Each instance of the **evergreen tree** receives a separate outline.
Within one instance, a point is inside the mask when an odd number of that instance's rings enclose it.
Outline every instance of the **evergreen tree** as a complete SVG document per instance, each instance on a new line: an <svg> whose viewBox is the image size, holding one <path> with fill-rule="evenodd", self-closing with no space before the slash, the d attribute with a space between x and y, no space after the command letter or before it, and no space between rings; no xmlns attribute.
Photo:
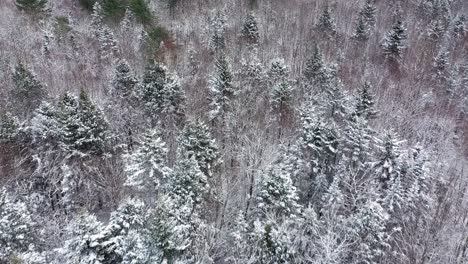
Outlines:
<svg viewBox="0 0 468 264"><path fill-rule="evenodd" d="M439 52L437 56L435 57L433 66L434 70L434 78L440 82L441 82L445 81L448 77L449 69L449 53L447 49L443 48L439 51Z"/></svg>
<svg viewBox="0 0 468 264"><path fill-rule="evenodd" d="M376 20L376 12L377 10L374 4L374 0L366 0L365 4L364 5L361 9L359 13L360 17L364 20L362 21L371 28L375 26Z"/></svg>
<svg viewBox="0 0 468 264"><path fill-rule="evenodd" d="M129 4L129 8L133 13L140 23L144 24L148 24L152 22L153 17L150 10L148 6L148 2L145 0L130 0L128 6Z"/></svg>
<svg viewBox="0 0 468 264"><path fill-rule="evenodd" d="M138 82L131 70L129 64L124 60L120 60L117 65L114 77L112 81L113 91L116 95L123 97L127 97L132 94L137 83Z"/></svg>
<svg viewBox="0 0 468 264"><path fill-rule="evenodd" d="M270 263L281 264L292 263L294 251L290 236L289 235L290 230L287 228L288 223L284 223L280 225L275 221L260 222L258 220L254 222L253 239L253 256L248 260L256 264Z"/></svg>
<svg viewBox="0 0 468 264"><path fill-rule="evenodd" d="M383 139L377 139L377 144L379 151L379 156L380 156L376 162L375 167L377 169L378 177L382 185L383 190L389 188L388 182L394 179L399 173L400 169L401 144L405 141L401 141L396 133L389 131L384 134Z"/></svg>
<svg viewBox="0 0 468 264"><path fill-rule="evenodd" d="M466 20L467 20L465 15L457 15L454 20L453 23L453 31L456 37L457 36L464 36L466 31Z"/></svg>
<svg viewBox="0 0 468 264"><path fill-rule="evenodd" d="M287 79L289 72L289 68L286 64L284 60L280 58L276 58L272 60L270 68L268 72L268 76L272 85L277 85L283 82L289 81Z"/></svg>
<svg viewBox="0 0 468 264"><path fill-rule="evenodd" d="M16 3L16 7L20 10L28 12L38 12L45 11L47 3L47 0L16 0L15 5Z"/></svg>
<svg viewBox="0 0 468 264"><path fill-rule="evenodd" d="M241 67L240 71L239 76L242 81L246 81L248 86L253 86L252 88L257 86L256 84L261 84L265 81L266 75L263 64L261 62L258 57L258 53L257 49L253 49L249 54L247 59L243 58L241 61Z"/></svg>
<svg viewBox="0 0 468 264"><path fill-rule="evenodd" d="M22 107L26 107L28 109L33 109L37 107L41 101L46 95L45 89L41 83L37 79L35 75L22 64L20 63L15 67L13 75L13 80L15 87L13 91L13 95L14 97Z"/></svg>
<svg viewBox="0 0 468 264"><path fill-rule="evenodd" d="M389 216L379 203L375 201L368 201L362 205L352 217L350 221L350 225L352 237L354 245L350 253L351 263L364 263L366 264L379 263L381 258L389 247L389 234L387 233L386 226Z"/></svg>
<svg viewBox="0 0 468 264"><path fill-rule="evenodd" d="M214 75L210 81L210 107L211 109L209 113L210 120L215 120L220 118L224 121L226 114L230 112L232 105L231 101L235 95L235 91L233 85L233 76L231 71L231 67L225 55L221 54L217 59L215 65L216 71Z"/></svg>
<svg viewBox="0 0 468 264"><path fill-rule="evenodd" d="M211 28L210 47L216 52L218 52L224 50L226 44L225 41L225 35L226 17L224 13L224 12L217 10L213 15L210 22L211 23L210 28Z"/></svg>
<svg viewBox="0 0 468 264"><path fill-rule="evenodd" d="M14 255L20 253L25 252L37 243L36 224L31 213L25 203L17 200L3 188L0 191L0 262L9 263L13 260Z"/></svg>
<svg viewBox="0 0 468 264"><path fill-rule="evenodd" d="M359 16L357 22L357 24L355 32L352 38L358 41L366 41L369 39L370 33L370 27L367 23L362 16Z"/></svg>
<svg viewBox="0 0 468 264"><path fill-rule="evenodd" d="M160 132L155 129L151 129L145 132L138 146L133 153L127 154L127 162L126 171L128 176L125 184L141 190L145 188L156 191L164 180L165 181L172 171L166 164L167 156L167 150L163 141L162 143Z"/></svg>
<svg viewBox="0 0 468 264"><path fill-rule="evenodd" d="M208 184L206 176L200 169L197 161L194 156L189 157L179 157L179 160L175 167L173 172L170 176L168 186L170 194L180 197L182 197L186 200L190 200L194 207L202 202L202 197L207 190Z"/></svg>
<svg viewBox="0 0 468 264"><path fill-rule="evenodd" d="M282 113L286 110L292 107L292 94L293 90L289 83L285 82L281 82L281 83L275 86L272 91L271 96L271 102L272 110L281 114Z"/></svg>
<svg viewBox="0 0 468 264"><path fill-rule="evenodd" d="M330 9L328 4L326 4L320 17L319 18L318 22L317 27L321 32L328 35L328 34L333 35L336 33L336 23L331 10Z"/></svg>
<svg viewBox="0 0 468 264"><path fill-rule="evenodd" d="M188 123L183 130L178 140L180 148L179 150L181 154L187 155L190 159L193 156L198 163L198 165L202 171L208 176L211 176L211 171L213 166L217 165L219 157L218 147L216 144L214 139L212 139L209 129L203 122L197 120Z"/></svg>
<svg viewBox="0 0 468 264"><path fill-rule="evenodd" d="M60 143L62 148L70 150L74 144L74 142L78 140L78 130L81 125L79 121L79 105L78 100L75 96L68 92L67 91L62 98L59 104L60 108L58 115L58 119L61 130L61 139Z"/></svg>
<svg viewBox="0 0 468 264"><path fill-rule="evenodd" d="M377 113L377 112L374 108L374 103L375 105L374 99L370 92L372 88L371 84L369 82L365 82L363 86L359 89L359 93L356 99L356 103L355 108L353 115L357 117L361 117L365 119L365 120L369 120L376 117Z"/></svg>
<svg viewBox="0 0 468 264"><path fill-rule="evenodd" d="M432 41L437 41L443 38L444 35L446 30L445 23L442 19L433 19L429 25L428 31L428 35Z"/></svg>
<svg viewBox="0 0 468 264"><path fill-rule="evenodd" d="M81 89L79 101L79 109L78 116L80 124L77 130L76 139L74 143L74 148L77 150L89 153L98 154L102 154L111 135L108 129L109 125L102 111L94 105L94 103L90 100L86 91L82 90Z"/></svg>
<svg viewBox="0 0 468 264"><path fill-rule="evenodd" d="M289 174L285 166L281 164L274 165L265 172L261 181L258 187L257 194L258 207L262 213L273 213L279 216L283 216L287 215L292 216L300 214L300 206L298 203L298 195L296 189L293 184Z"/></svg>
<svg viewBox="0 0 468 264"><path fill-rule="evenodd" d="M17 117L12 115L10 112L6 112L2 117L0 121L0 143L7 143L12 142L17 139L20 134L20 123Z"/></svg>
<svg viewBox="0 0 468 264"><path fill-rule="evenodd" d="M185 96L180 84L179 78L175 75L169 73L167 68L163 65L153 62L146 67L142 82L139 87L138 95L144 104L148 115L153 116L160 113L165 114L181 114L183 111L183 104L185 100Z"/></svg>
<svg viewBox="0 0 468 264"><path fill-rule="evenodd" d="M396 59L401 57L405 48L406 48L405 43L406 38L407 40L406 29L401 20L397 20L393 25L391 30L387 33L382 45L385 56L394 58Z"/></svg>
<svg viewBox="0 0 468 264"><path fill-rule="evenodd" d="M247 17L244 23L241 33L243 37L249 43L254 45L259 43L259 31L258 27L257 20L254 13L250 12L247 16Z"/></svg>
<svg viewBox="0 0 468 264"><path fill-rule="evenodd" d="M373 141L372 136L372 132L367 123L366 119L359 117L353 121L349 122L344 134L343 151L344 157L347 162L352 169L365 169L366 165L369 161L370 154Z"/></svg>
<svg viewBox="0 0 468 264"><path fill-rule="evenodd" d="M323 60L323 55L320 49L317 45L315 45L313 55L307 60L305 69L304 70L304 76L308 82L313 82L318 79L322 74L323 76L323 71L325 67L324 58Z"/></svg>
<svg viewBox="0 0 468 264"><path fill-rule="evenodd" d="M29 125L29 131L34 142L44 142L49 141L52 143L56 143L60 138L62 132L58 118L58 112L56 108L51 104L45 101L43 101L40 105L35 111Z"/></svg>

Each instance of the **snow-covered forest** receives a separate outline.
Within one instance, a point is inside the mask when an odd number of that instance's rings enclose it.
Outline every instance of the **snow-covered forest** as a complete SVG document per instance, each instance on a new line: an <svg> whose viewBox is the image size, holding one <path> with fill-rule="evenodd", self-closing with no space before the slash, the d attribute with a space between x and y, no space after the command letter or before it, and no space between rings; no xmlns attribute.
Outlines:
<svg viewBox="0 0 468 264"><path fill-rule="evenodd" d="M0 0L0 263L29 264L219 264L378 264L468 264L468 0Z"/></svg>

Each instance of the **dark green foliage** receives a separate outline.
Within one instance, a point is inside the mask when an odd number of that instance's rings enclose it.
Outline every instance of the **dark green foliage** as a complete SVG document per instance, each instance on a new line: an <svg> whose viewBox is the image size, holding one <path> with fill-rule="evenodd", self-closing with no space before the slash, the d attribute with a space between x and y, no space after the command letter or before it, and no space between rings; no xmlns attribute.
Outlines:
<svg viewBox="0 0 468 264"><path fill-rule="evenodd" d="M388 32L382 45L384 53L387 57L400 58L403 52L406 47L405 44L405 40L407 39L406 30L401 20L397 20L393 25L391 30Z"/></svg>
<svg viewBox="0 0 468 264"><path fill-rule="evenodd" d="M336 23L328 4L326 4L322 14L319 18L319 20L317 26L320 31L326 34L330 34L332 35L336 33Z"/></svg>
<svg viewBox="0 0 468 264"><path fill-rule="evenodd" d="M104 0L100 1L104 16L109 19L118 20L124 16L126 10L126 6L127 6L126 0Z"/></svg>
<svg viewBox="0 0 468 264"><path fill-rule="evenodd" d="M38 81L33 73L27 69L24 65L20 63L15 68L13 75L13 80L15 87L12 93L15 100L28 110L31 110L37 107L41 101L46 95L43 85Z"/></svg>
<svg viewBox="0 0 468 264"><path fill-rule="evenodd" d="M149 52L152 52L156 50L160 47L161 43L161 42L169 40L170 36L170 34L167 29L166 29L162 26L154 26L156 27L152 27L147 30L148 38L149 36L147 46L149 50Z"/></svg>
<svg viewBox="0 0 468 264"><path fill-rule="evenodd" d="M104 117L103 113L91 102L86 92L82 90L79 99L68 93L65 94L60 103L60 111L58 118L62 131L61 144L64 149L70 151L78 151L82 153L96 154L99 155L104 152L105 145L110 136L108 129L108 124Z"/></svg>
<svg viewBox="0 0 468 264"><path fill-rule="evenodd" d="M257 44L259 40L259 33L258 24L255 16L253 12L250 12L247 17L245 21L241 32L243 37L250 43L253 44Z"/></svg>
<svg viewBox="0 0 468 264"><path fill-rule="evenodd" d="M129 5L130 10L134 13L135 16L138 20L140 22L143 24L147 24L151 23L153 17L149 8L146 0L130 0Z"/></svg>
<svg viewBox="0 0 468 264"><path fill-rule="evenodd" d="M357 117L361 117L367 120L371 119L375 117L377 113L374 108L374 104L375 104L373 96L369 93L372 88L371 84L369 82L365 82L365 84L359 89L359 93L356 99L357 100L355 108L353 115Z"/></svg>
<svg viewBox="0 0 468 264"><path fill-rule="evenodd" d="M218 147L215 142L212 138L208 127L201 121L197 120L198 121L189 122L185 127L179 139L180 150L179 150L182 154L184 153L190 158L194 157L198 164L200 168L207 176L211 176L211 168L216 164L219 157Z"/></svg>
<svg viewBox="0 0 468 264"><path fill-rule="evenodd" d="M94 3L97 1L95 0L79 0L79 2L83 8L87 9L88 11L92 11Z"/></svg>
<svg viewBox="0 0 468 264"><path fill-rule="evenodd" d="M16 0L16 7L20 10L28 12L40 12L45 10L47 4L47 0Z"/></svg>
<svg viewBox="0 0 468 264"><path fill-rule="evenodd" d="M321 74L322 76L324 69L324 64L323 55L320 49L317 45L315 45L313 53L311 57L307 60L306 65L304 71L304 77L305 77L307 81L312 82L316 81Z"/></svg>
<svg viewBox="0 0 468 264"><path fill-rule="evenodd" d="M70 26L68 17L64 16L59 16L55 18L54 31L56 35L60 38L63 38L67 33L71 31L71 26Z"/></svg>
<svg viewBox="0 0 468 264"><path fill-rule="evenodd" d="M0 123L0 143L4 143L11 142L16 139L19 134L20 130L20 124L18 118L12 115L12 114L8 112L1 116Z"/></svg>

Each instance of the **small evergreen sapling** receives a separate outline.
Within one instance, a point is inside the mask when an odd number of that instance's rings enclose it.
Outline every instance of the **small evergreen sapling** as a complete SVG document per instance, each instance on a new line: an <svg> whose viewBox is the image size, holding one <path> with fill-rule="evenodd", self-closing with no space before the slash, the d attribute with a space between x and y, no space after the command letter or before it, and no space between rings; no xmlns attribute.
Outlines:
<svg viewBox="0 0 468 264"><path fill-rule="evenodd" d="M33 109L37 107L41 101L46 95L46 92L42 84L37 79L35 75L22 64L20 63L15 67L13 75L13 82L15 86L13 93L14 98L21 104L28 109Z"/></svg>
<svg viewBox="0 0 468 264"><path fill-rule="evenodd" d="M247 16L247 17L244 23L241 33L244 39L250 44L256 45L259 41L259 32L257 20L254 13L250 12Z"/></svg>
<svg viewBox="0 0 468 264"><path fill-rule="evenodd" d="M336 32L336 22L331 10L328 4L326 4L320 17L317 24L317 28L323 33L327 35L331 35L333 36Z"/></svg>

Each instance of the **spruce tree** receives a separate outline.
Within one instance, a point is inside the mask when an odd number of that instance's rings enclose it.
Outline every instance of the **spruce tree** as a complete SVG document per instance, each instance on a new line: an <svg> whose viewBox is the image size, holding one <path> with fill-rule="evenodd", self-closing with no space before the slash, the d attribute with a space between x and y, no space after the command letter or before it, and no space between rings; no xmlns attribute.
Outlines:
<svg viewBox="0 0 468 264"><path fill-rule="evenodd" d="M61 129L60 142L61 147L65 149L72 150L74 143L78 138L78 130L80 126L79 115L79 105L78 100L75 96L68 92L67 91L62 98L59 104L60 109L58 114L58 118L59 124Z"/></svg>
<svg viewBox="0 0 468 264"><path fill-rule="evenodd" d="M272 91L271 96L271 106L273 111L276 112L281 113L292 106L292 94L293 90L289 83L285 82L281 82L281 83L275 86Z"/></svg>
<svg viewBox="0 0 468 264"><path fill-rule="evenodd" d="M142 82L139 86L137 94L143 102L149 116L154 116L159 114L178 115L183 113L183 106L185 99L184 91L182 90L178 76L171 74L165 66L156 62L152 62L146 67Z"/></svg>
<svg viewBox="0 0 468 264"><path fill-rule="evenodd" d="M37 224L34 220L32 214L25 203L17 200L3 188L0 191L0 262L6 263L10 263L15 255L26 251L39 241L37 239L36 226Z"/></svg>
<svg viewBox="0 0 468 264"><path fill-rule="evenodd" d="M404 141L400 140L398 135L391 131L389 131L384 134L382 139L377 139L377 145L379 152L379 157L375 164L376 171L379 180L383 189L388 189L389 185L389 182L396 178L400 171L400 156L402 151L401 149L401 145Z"/></svg>
<svg viewBox="0 0 468 264"><path fill-rule="evenodd" d="M370 27L361 15L358 19L357 22L356 29L354 34L353 37L356 41L366 41L369 39L370 31Z"/></svg>
<svg viewBox="0 0 468 264"><path fill-rule="evenodd" d="M315 82L322 74L323 76L323 71L325 67L325 65L322 52L318 45L315 45L313 53L311 57L307 60L304 71L304 76L308 82Z"/></svg>
<svg viewBox="0 0 468 264"><path fill-rule="evenodd" d="M254 263L266 263L285 264L293 262L294 250L294 246L292 243L290 235L291 231L288 227L289 223L278 223L278 221L270 220L263 222L257 220L254 223L254 228L252 236L252 246L253 256L248 260Z"/></svg>
<svg viewBox="0 0 468 264"><path fill-rule="evenodd" d="M213 15L210 22L211 33L210 42L210 46L214 52L218 52L223 51L226 45L225 36L226 17L223 11L217 10Z"/></svg>
<svg viewBox="0 0 468 264"><path fill-rule="evenodd" d="M258 27L257 20L254 13L250 12L247 16L247 17L244 23L241 33L243 37L249 44L254 44L252 45L258 44L259 40L259 31Z"/></svg>
<svg viewBox="0 0 468 264"><path fill-rule="evenodd" d="M126 185L134 187L139 190L149 189L151 191L158 191L162 183L166 181L172 170L167 165L167 149L164 142L161 140L161 136L159 131L155 129L150 129L143 134L143 136L134 152L127 155L126 158L126 168L127 176Z"/></svg>
<svg viewBox="0 0 468 264"><path fill-rule="evenodd" d="M80 123L77 132L77 138L74 144L75 149L86 153L101 154L105 151L107 141L108 141L111 135L109 131L109 125L103 113L90 99L86 91L82 89L80 93L78 118Z"/></svg>
<svg viewBox="0 0 468 264"><path fill-rule="evenodd" d="M299 197L295 187L285 166L278 164L274 165L265 172L258 187L257 196L258 207L262 213L268 214L269 213L273 213L278 216L283 216L288 215L292 216L300 214L300 206L298 202Z"/></svg>
<svg viewBox="0 0 468 264"><path fill-rule="evenodd" d="M209 118L213 121L219 119L222 121L224 121L226 114L230 112L232 107L232 101L235 95L235 90L233 86L233 76L231 71L231 67L225 55L221 54L217 58L215 66L215 73L210 81L210 107Z"/></svg>
<svg viewBox="0 0 468 264"><path fill-rule="evenodd" d="M359 93L357 97L356 98L356 102L354 111L353 115L357 117L361 117L365 119L365 120L369 120L375 118L377 114L377 111L376 111L374 106L375 104L373 96L370 92L372 88L371 84L370 83L366 81L363 86L359 89L358 93Z"/></svg>
<svg viewBox="0 0 468 264"><path fill-rule="evenodd" d="M23 11L30 12L38 12L45 11L48 0L16 0L15 4L18 9Z"/></svg>
<svg viewBox="0 0 468 264"><path fill-rule="evenodd" d="M124 60L120 60L117 65L112 82L113 92L117 95L124 98L128 98L134 91L134 89L138 81L132 72L128 63Z"/></svg>
<svg viewBox="0 0 468 264"><path fill-rule="evenodd" d="M21 130L20 129L20 123L17 117L13 115L9 112L7 112L1 117L0 122L0 143L9 143L13 142L17 139L20 134Z"/></svg>
<svg viewBox="0 0 468 264"><path fill-rule="evenodd" d="M350 263L363 263L367 264L378 263L381 258L385 254L385 250L390 246L389 243L390 234L388 234L386 226L389 219L389 216L379 203L375 201L368 201L362 205L354 215L350 219L351 238L353 241L354 246L350 252Z"/></svg>
<svg viewBox="0 0 468 264"><path fill-rule="evenodd" d="M58 112L56 108L51 104L45 101L43 101L40 105L35 111L31 120L28 128L32 138L34 142L46 142L54 144L57 143L61 136L61 129L60 124L58 118Z"/></svg>
<svg viewBox="0 0 468 264"><path fill-rule="evenodd" d="M444 35L446 30L445 23L442 19L433 19L429 25L428 32L427 34L432 41L437 41L442 39Z"/></svg>
<svg viewBox="0 0 468 264"><path fill-rule="evenodd" d="M320 17L317 24L317 28L323 33L327 35L334 35L336 32L336 23L331 10L328 4L326 4Z"/></svg>
<svg viewBox="0 0 468 264"><path fill-rule="evenodd" d="M348 123L348 125L345 130L344 136L343 149L344 159L348 163L350 168L357 170L361 170L366 168L366 164L370 162L369 158L371 154L371 150L373 143L372 131L369 127L366 119L361 117L357 117L356 119Z"/></svg>
<svg viewBox="0 0 468 264"><path fill-rule="evenodd" d="M277 85L283 82L289 81L287 79L287 78L289 74L289 68L286 64L284 60L280 58L276 58L272 60L268 74L269 80L271 85Z"/></svg>
<svg viewBox="0 0 468 264"><path fill-rule="evenodd" d="M386 57L390 57L396 59L401 58L404 50L405 50L406 46L405 42L407 38L406 29L403 24L402 20L397 20L393 25L391 30L387 33L382 45L383 51Z"/></svg>
<svg viewBox="0 0 468 264"><path fill-rule="evenodd" d="M364 23L366 24L371 28L375 26L376 20L376 12L377 10L374 4L374 0L366 0L365 4L364 5L361 9L359 13L360 17L362 18Z"/></svg>
<svg viewBox="0 0 468 264"><path fill-rule="evenodd" d="M13 75L13 82L15 86L14 90L12 92L15 100L20 104L27 109L31 110L36 108L44 97L46 96L46 92L43 86L37 79L35 75L22 64L20 63L15 67Z"/></svg>
<svg viewBox="0 0 468 264"><path fill-rule="evenodd" d="M179 150L181 154L187 155L189 158L194 157L197 162L200 168L207 176L211 176L213 166L217 165L219 157L218 147L215 142L211 135L208 127L202 121L196 120L198 121L192 121L187 124L183 130L178 140L180 148Z"/></svg>
<svg viewBox="0 0 468 264"><path fill-rule="evenodd" d="M465 15L457 15L454 20L453 23L453 31L456 37L464 36L466 32L466 20L467 20Z"/></svg>
<svg viewBox="0 0 468 264"><path fill-rule="evenodd" d="M439 52L437 56L435 57L433 66L434 72L434 77L437 81L442 82L446 80L447 80L450 69L449 60L449 53L447 49L443 48L439 51Z"/></svg>

